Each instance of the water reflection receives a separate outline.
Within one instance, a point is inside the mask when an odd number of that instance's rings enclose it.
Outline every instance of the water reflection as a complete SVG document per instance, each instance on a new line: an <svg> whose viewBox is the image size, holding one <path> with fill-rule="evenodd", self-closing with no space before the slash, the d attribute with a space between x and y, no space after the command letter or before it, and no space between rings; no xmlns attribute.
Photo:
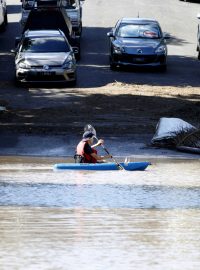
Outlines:
<svg viewBox="0 0 200 270"><path fill-rule="evenodd" d="M103 185L99 184L95 185L83 185L53 184L44 184L0 183L0 205L36 206L53 207L65 207L70 208L77 207L92 208L96 207L101 208L160 208L166 209L179 208L200 208L200 188L171 187L157 186L146 186L124 185L109 185L111 184Z"/></svg>
<svg viewBox="0 0 200 270"><path fill-rule="evenodd" d="M178 270L195 270L200 269L200 183L199 179L200 171L200 161L173 160L157 161L144 172L78 172L68 171L57 173L52 171L53 164L59 162L58 160L42 158L8 158L0 158L0 270L101 270L117 270L122 269L159 270L163 269Z"/></svg>
<svg viewBox="0 0 200 270"><path fill-rule="evenodd" d="M49 208L0 207L0 261L1 269L55 269L64 270L71 269L75 270L82 269L88 270L97 269L107 269L111 270L124 269L130 270L135 269L181 269L186 270L195 269L199 269L200 265L199 255L200 243L200 229L199 225L200 217L200 210L190 210L126 209L89 209L77 208L73 209Z"/></svg>

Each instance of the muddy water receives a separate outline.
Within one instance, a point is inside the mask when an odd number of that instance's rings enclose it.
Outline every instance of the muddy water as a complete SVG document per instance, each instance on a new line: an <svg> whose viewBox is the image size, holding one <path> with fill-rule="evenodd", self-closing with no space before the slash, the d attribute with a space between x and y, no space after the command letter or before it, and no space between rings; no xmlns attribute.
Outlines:
<svg viewBox="0 0 200 270"><path fill-rule="evenodd" d="M0 162L0 269L19 270L23 269L74 270L82 269L87 270L149 269L192 270L200 269L200 161L186 160L152 160L153 165L144 172L74 172L70 171L60 172L52 172L52 165L56 162L63 162L63 160L38 158L23 158L1 157Z"/></svg>

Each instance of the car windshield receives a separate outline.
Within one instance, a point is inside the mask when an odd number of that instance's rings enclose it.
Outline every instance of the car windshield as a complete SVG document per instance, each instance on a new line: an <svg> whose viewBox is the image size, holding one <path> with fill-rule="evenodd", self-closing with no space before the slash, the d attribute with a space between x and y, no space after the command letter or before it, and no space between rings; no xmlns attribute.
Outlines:
<svg viewBox="0 0 200 270"><path fill-rule="evenodd" d="M67 9L75 9L77 7L77 3L76 0L62 0L62 6L66 8Z"/></svg>
<svg viewBox="0 0 200 270"><path fill-rule="evenodd" d="M23 42L21 51L24 52L40 53L57 52L66 52L70 50L68 45L64 38L62 37L36 37L32 38L28 37L30 38L25 38Z"/></svg>
<svg viewBox="0 0 200 270"><path fill-rule="evenodd" d="M27 10L32 9L33 6L34 8L34 1L33 0L31 1L26 0L22 1L22 7Z"/></svg>
<svg viewBox="0 0 200 270"><path fill-rule="evenodd" d="M161 36L161 34L158 26L154 24L126 24L122 23L119 27L117 32L117 36L119 37L128 38L152 38L150 39L160 38Z"/></svg>

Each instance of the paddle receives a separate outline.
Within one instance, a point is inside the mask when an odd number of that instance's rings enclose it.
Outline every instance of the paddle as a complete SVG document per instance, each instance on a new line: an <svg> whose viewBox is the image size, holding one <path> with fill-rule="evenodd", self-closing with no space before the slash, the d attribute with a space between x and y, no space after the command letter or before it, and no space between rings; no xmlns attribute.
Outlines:
<svg viewBox="0 0 200 270"><path fill-rule="evenodd" d="M93 133L94 134L94 138L98 141L98 139L96 135L96 131L92 125L89 124L85 125L84 130L85 131L89 131ZM119 170L124 170L123 166L119 164L109 152L102 143L101 145L105 152L109 155L111 155L111 157L117 166Z"/></svg>

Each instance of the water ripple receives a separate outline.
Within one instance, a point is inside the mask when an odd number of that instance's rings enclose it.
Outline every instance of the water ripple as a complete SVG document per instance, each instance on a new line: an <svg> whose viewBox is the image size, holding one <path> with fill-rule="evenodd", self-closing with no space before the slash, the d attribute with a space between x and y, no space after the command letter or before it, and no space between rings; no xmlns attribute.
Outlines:
<svg viewBox="0 0 200 270"><path fill-rule="evenodd" d="M62 207L71 208L75 207L98 208L118 208L149 209L153 208L160 209L168 209L181 208L185 209L190 208L200 208L200 188L196 187L192 187L188 188L184 187L151 186L147 185L138 186L132 185L109 185L96 184L89 185L85 184L81 185L73 184L55 184L9 183L2 182L4 183L0 183L0 205L5 206L10 206L14 205L18 206L51 207Z"/></svg>

